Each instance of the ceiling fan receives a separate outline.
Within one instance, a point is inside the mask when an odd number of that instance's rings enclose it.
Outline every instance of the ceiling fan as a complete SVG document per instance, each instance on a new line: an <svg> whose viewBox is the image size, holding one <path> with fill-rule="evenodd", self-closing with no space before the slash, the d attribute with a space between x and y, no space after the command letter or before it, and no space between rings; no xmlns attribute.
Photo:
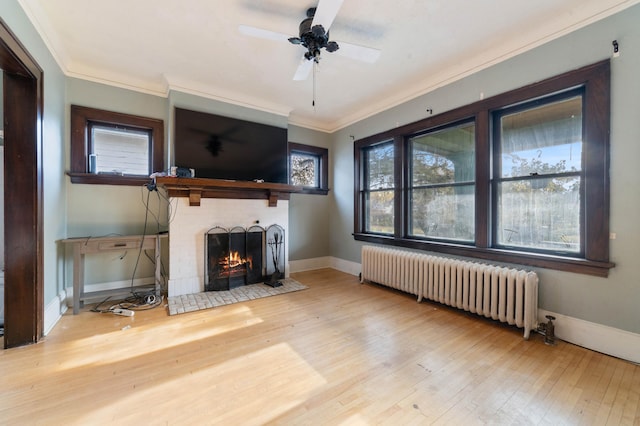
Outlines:
<svg viewBox="0 0 640 426"><path fill-rule="evenodd" d="M370 63L374 63L380 55L380 50L344 42L333 41L329 39L329 30L344 0L319 0L317 7L309 8L306 13L307 17L299 24L299 33L297 37L264 29L243 25L239 25L239 31L243 34L260 38L278 41L287 41L295 45L300 45L306 49L294 76L293 80L306 80L314 64L320 63L322 48L331 53L335 53L354 59Z"/></svg>

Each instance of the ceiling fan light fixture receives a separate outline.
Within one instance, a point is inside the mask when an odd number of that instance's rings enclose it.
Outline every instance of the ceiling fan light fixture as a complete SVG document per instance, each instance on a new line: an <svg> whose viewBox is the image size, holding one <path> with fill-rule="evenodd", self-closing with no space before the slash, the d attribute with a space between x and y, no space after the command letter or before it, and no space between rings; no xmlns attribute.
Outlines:
<svg viewBox="0 0 640 426"><path fill-rule="evenodd" d="M327 43L326 50L331 53L336 51L340 48L339 47L338 43L334 41L331 41Z"/></svg>

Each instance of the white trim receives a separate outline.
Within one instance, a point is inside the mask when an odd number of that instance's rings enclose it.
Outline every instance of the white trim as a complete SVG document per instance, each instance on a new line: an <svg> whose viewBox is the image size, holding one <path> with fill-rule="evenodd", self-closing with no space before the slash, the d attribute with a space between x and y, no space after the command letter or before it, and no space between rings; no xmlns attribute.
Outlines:
<svg viewBox="0 0 640 426"><path fill-rule="evenodd" d="M327 256L323 257L299 260L289 260L289 269L291 273L301 272L305 271L329 268L331 267L331 257Z"/></svg>
<svg viewBox="0 0 640 426"><path fill-rule="evenodd" d="M335 269L358 277L361 272L361 264L334 257L331 257L331 267Z"/></svg>
<svg viewBox="0 0 640 426"><path fill-rule="evenodd" d="M330 268L356 276L360 275L361 267L360 263L353 262L330 256L291 261L289 263L291 272L293 273L319 269Z"/></svg>
<svg viewBox="0 0 640 426"><path fill-rule="evenodd" d="M45 308L44 313L44 323L43 325L44 329L43 334L47 335L53 328L61 318L62 315L66 312L68 308L66 302L66 291L62 290Z"/></svg>
<svg viewBox="0 0 640 426"><path fill-rule="evenodd" d="M555 317L554 324L556 337L567 342L592 350L637 363L640 363L640 334L630 332L612 327L599 324L540 309L538 311L538 318L540 323L547 322L546 315L551 315Z"/></svg>
<svg viewBox="0 0 640 426"><path fill-rule="evenodd" d="M131 286L132 284L131 280L120 280L122 281L117 281L98 283L87 285L84 286L84 293L87 294L93 292L109 290L121 289L126 288ZM138 278L133 280L133 286L155 285L155 277L144 277L142 278ZM69 286L66 290L67 299L71 299L73 296L73 288Z"/></svg>

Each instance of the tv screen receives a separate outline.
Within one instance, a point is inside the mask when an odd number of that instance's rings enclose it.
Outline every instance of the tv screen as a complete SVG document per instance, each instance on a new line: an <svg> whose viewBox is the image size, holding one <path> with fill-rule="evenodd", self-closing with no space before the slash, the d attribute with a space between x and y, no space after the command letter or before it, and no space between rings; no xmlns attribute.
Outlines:
<svg viewBox="0 0 640 426"><path fill-rule="evenodd" d="M288 183L288 170L287 129L223 116L177 108L175 108L174 166L195 169L195 177L246 181L259 180L276 183Z"/></svg>

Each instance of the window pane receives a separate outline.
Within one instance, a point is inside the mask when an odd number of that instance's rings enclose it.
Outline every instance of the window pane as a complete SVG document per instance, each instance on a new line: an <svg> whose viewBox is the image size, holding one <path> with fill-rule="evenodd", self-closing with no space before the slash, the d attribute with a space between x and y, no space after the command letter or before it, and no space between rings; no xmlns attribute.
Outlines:
<svg viewBox="0 0 640 426"><path fill-rule="evenodd" d="M95 156L95 166L92 171L95 173L112 173L134 175L149 175L149 157L150 137L149 132L103 126L91 126L91 138L93 150L91 154Z"/></svg>
<svg viewBox="0 0 640 426"><path fill-rule="evenodd" d="M385 191L368 192L365 197L366 223L366 231L373 232L394 234L394 193L392 189Z"/></svg>
<svg viewBox="0 0 640 426"><path fill-rule="evenodd" d="M390 188L394 187L394 148L393 143L387 143L370 148L365 151L365 161L367 170L365 187L370 190Z"/></svg>
<svg viewBox="0 0 640 426"><path fill-rule="evenodd" d="M473 182L475 178L475 127L473 123L467 123L462 125L435 132L411 138L409 143L412 161L412 182L414 186L460 182Z"/></svg>
<svg viewBox="0 0 640 426"><path fill-rule="evenodd" d="M466 185L462 186L413 189L411 193L412 216L410 234L416 236L471 242L475 240L474 234L475 230L474 222L475 212L475 185Z"/></svg>
<svg viewBox="0 0 640 426"><path fill-rule="evenodd" d="M501 120L501 177L509 177L528 176L532 174L543 174L558 173L581 170L582 150L582 96L572 98L519 112L503 116Z"/></svg>
<svg viewBox="0 0 640 426"><path fill-rule="evenodd" d="M291 185L299 185L311 187L319 187L319 175L318 171L319 167L319 161L318 157L310 154L292 153L291 156Z"/></svg>
<svg viewBox="0 0 640 426"><path fill-rule="evenodd" d="M541 178L499 183L498 188L498 206L497 241L499 245L577 253L580 252L580 177L571 177L558 178Z"/></svg>

